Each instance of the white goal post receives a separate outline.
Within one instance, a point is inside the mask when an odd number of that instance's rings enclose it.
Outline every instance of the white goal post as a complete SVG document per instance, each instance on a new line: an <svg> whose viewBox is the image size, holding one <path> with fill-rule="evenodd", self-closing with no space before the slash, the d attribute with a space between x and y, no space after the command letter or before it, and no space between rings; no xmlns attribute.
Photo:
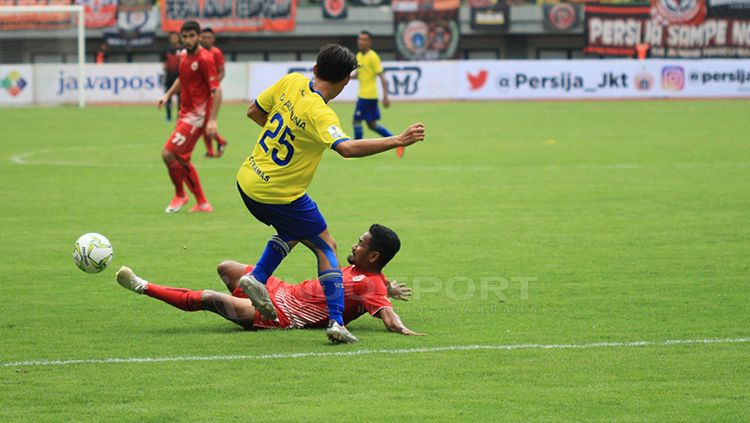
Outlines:
<svg viewBox="0 0 750 423"><path fill-rule="evenodd" d="M14 14L23 14L70 13L75 16L75 22L77 33L77 46L78 84L78 103L79 107L85 107L85 21L84 6L80 5L41 5L37 6L0 6L0 18L5 15ZM34 30L35 35L43 35L43 30ZM6 34L12 32L6 30ZM3 64L1 60L0 64Z"/></svg>

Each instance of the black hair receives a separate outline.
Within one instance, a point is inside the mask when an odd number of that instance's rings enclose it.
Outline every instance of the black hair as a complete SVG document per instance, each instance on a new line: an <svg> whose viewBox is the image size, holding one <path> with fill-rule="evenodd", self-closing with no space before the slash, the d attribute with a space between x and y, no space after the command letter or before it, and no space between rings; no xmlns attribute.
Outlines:
<svg viewBox="0 0 750 423"><path fill-rule="evenodd" d="M188 21L184 22L181 28L180 32L194 31L199 34L201 31L200 24L196 21L190 20L192 21Z"/></svg>
<svg viewBox="0 0 750 423"><path fill-rule="evenodd" d="M373 37L372 33L366 30L362 30L361 32L360 30L360 34L367 35L371 40Z"/></svg>
<svg viewBox="0 0 750 423"><path fill-rule="evenodd" d="M379 264L382 268L393 258L400 249L401 244L398 236L394 231L387 227L378 224L374 224L368 229L371 236L369 249L380 253Z"/></svg>
<svg viewBox="0 0 750 423"><path fill-rule="evenodd" d="M334 84L342 81L357 68L357 62L355 56L346 48L340 45L334 44L325 44L320 50L316 62L318 71L316 77Z"/></svg>
<svg viewBox="0 0 750 423"><path fill-rule="evenodd" d="M209 33L214 34L214 32L212 28L210 27L204 27L201 31L201 33Z"/></svg>

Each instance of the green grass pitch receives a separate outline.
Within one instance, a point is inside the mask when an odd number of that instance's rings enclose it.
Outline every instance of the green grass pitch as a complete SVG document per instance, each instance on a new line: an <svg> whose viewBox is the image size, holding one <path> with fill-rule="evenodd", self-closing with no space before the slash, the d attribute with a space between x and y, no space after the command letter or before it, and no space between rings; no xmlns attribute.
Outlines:
<svg viewBox="0 0 750 423"><path fill-rule="evenodd" d="M750 404L750 127L747 101L633 102L545 102L397 104L384 112L383 124L396 132L415 120L425 122L429 137L399 160L392 152L368 159L344 160L327 151L309 192L325 214L342 256L372 222L388 225L400 234L403 248L384 273L415 287L414 301L394 304L406 325L429 336L414 338L387 333L380 321L364 316L349 326L361 344L330 347L321 330L245 332L211 313L184 313L152 299L131 294L114 283L114 270L125 264L154 282L193 288L223 289L213 269L225 257L254 263L272 231L249 216L235 190L234 175L260 131L244 116L245 106L229 105L221 110L220 131L231 141L226 156L219 160L206 160L200 143L194 157L214 214L164 213L172 188L158 154L172 127L154 107L33 108L0 110L6 134L0 146L1 301L0 312L0 421L264 421L268 420L423 421L737 421L746 419ZM99 275L84 274L71 262L73 240L89 231L103 232L113 243L115 254L111 267ZM573 344L730 338L736 342L705 344L435 351L429 348L478 345ZM18 366L15 361L211 356L246 355L244 360L220 360ZM304 249L296 249L276 273L292 282L315 276L314 257ZM423 352L289 357L293 354L419 349ZM351 103L333 105L350 131ZM257 355L287 354L286 358L258 359Z"/></svg>

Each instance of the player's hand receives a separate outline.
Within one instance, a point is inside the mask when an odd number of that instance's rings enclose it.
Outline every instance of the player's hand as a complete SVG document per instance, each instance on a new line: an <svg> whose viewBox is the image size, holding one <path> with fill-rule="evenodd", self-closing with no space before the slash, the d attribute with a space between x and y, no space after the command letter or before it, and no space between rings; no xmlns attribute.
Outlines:
<svg viewBox="0 0 750 423"><path fill-rule="evenodd" d="M212 119L207 122L205 131L208 138L210 138L214 137L217 133L217 124L216 120Z"/></svg>
<svg viewBox="0 0 750 423"><path fill-rule="evenodd" d="M388 97L386 96L384 96L382 102L384 108L389 108L390 104L390 101Z"/></svg>
<svg viewBox="0 0 750 423"><path fill-rule="evenodd" d="M415 123L410 126L403 132L398 136L399 146L408 146L413 144L419 141L423 141L425 137L425 126L421 123Z"/></svg>
<svg viewBox="0 0 750 423"><path fill-rule="evenodd" d="M407 287L405 283L400 283L393 281L388 284L387 289L389 297L395 299L405 301L409 301L412 294L412 288Z"/></svg>
<svg viewBox="0 0 750 423"><path fill-rule="evenodd" d="M166 95L164 96L158 100L157 107L159 109L160 109L166 104L169 102L169 99Z"/></svg>
<svg viewBox="0 0 750 423"><path fill-rule="evenodd" d="M415 332L405 327L401 329L401 334L409 336L424 336L427 334Z"/></svg>

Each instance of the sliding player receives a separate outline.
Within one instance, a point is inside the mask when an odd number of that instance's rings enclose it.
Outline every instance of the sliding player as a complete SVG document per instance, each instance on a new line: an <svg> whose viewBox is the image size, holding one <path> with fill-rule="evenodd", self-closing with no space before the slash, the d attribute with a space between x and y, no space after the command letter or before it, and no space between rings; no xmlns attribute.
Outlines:
<svg viewBox="0 0 750 423"><path fill-rule="evenodd" d="M273 302L278 312L278 320L266 320L255 310L238 285L241 277L254 267L233 261L223 261L216 269L232 296L209 290L193 290L157 285L146 281L134 274L130 268L122 267L116 274L117 282L127 289L165 302L184 311L211 311L246 329L281 328L324 328L328 321L325 296L318 280L309 280L297 285L290 285L271 276L267 285ZM349 323L366 312L381 319L389 331L406 335L422 335L405 327L393 309L388 297L406 300L411 296L411 289L395 282L388 282L382 272L383 267L390 261L400 248L400 241L393 231L383 226L375 224L357 241L347 259L351 265L343 269L345 297L344 322Z"/></svg>
<svg viewBox="0 0 750 423"><path fill-rule="evenodd" d="M179 77L165 95L158 102L159 109L168 102L175 93L181 92L179 116L175 130L165 144L162 153L162 157L168 169L170 177L175 188L175 195L165 210L168 213L176 213L188 202L188 197L184 190L183 181L195 196L198 203L189 211L194 212L209 212L213 211L203 192L197 172L190 160L193 149L198 139L204 131L211 136L215 135L217 128L216 120L221 102L222 96L213 56L198 44L200 25L194 21L188 21L183 24L180 33L182 43L185 48L180 54Z"/></svg>
<svg viewBox="0 0 750 423"><path fill-rule="evenodd" d="M387 129L378 123L381 116L378 104L378 92L376 84L376 77L380 78L383 96L382 102L384 107L388 109L390 102L388 95L388 86L379 56L372 48L372 34L367 31L362 31L357 38L358 51L356 58L359 66L353 77L359 80L359 94L355 109L353 123L355 139L363 139L362 120L365 120L369 128L383 137L389 137L393 134ZM397 156L402 157L404 153L404 147L397 147Z"/></svg>
<svg viewBox="0 0 750 423"><path fill-rule="evenodd" d="M317 206L305 192L313 177L324 151L330 147L344 157L364 157L424 140L424 126L420 123L413 124L400 135L377 139L353 141L342 131L339 119L327 103L339 95L349 81L351 72L356 68L356 58L347 48L333 44L322 46L313 69L314 77L312 81L300 74L288 74L259 95L251 105L247 116L263 128L252 153L244 163L237 174L238 189L248 210L257 220L276 229L251 273L242 277L238 283L256 309L267 319L276 320L277 312L266 287L269 278L295 245L302 243L314 252L318 262L318 278L323 286L330 319L326 334L333 342L357 342L356 338L344 326L344 288L336 250L336 245Z"/></svg>
<svg viewBox="0 0 750 423"><path fill-rule="evenodd" d="M215 36L213 30L208 27L201 29L200 38L200 42L203 48L209 51L213 56L216 66L217 73L220 81L224 80L225 72L225 63L224 56L221 50L215 46ZM205 157L210 158L222 156L227 144L227 142L217 131L212 138L206 133L204 135L204 143L206 147L206 152ZM217 152L214 154L213 144L213 140L216 140L217 144Z"/></svg>

